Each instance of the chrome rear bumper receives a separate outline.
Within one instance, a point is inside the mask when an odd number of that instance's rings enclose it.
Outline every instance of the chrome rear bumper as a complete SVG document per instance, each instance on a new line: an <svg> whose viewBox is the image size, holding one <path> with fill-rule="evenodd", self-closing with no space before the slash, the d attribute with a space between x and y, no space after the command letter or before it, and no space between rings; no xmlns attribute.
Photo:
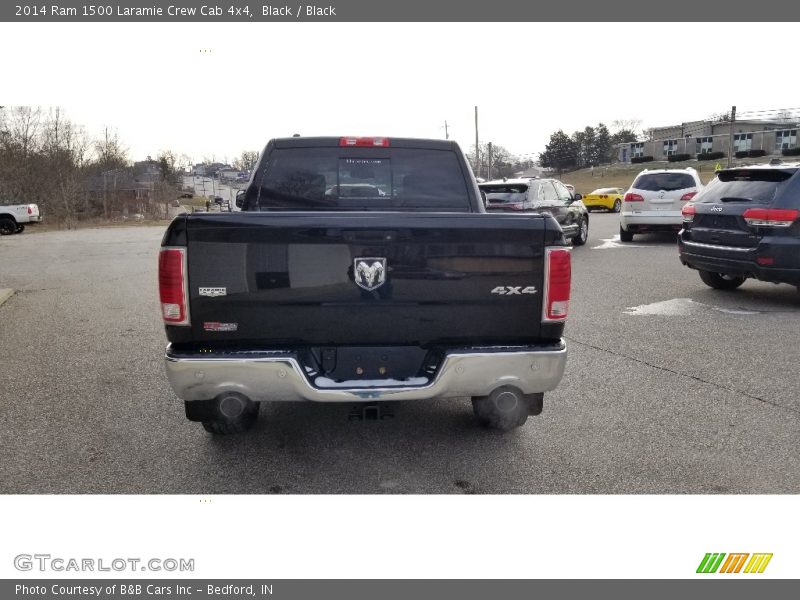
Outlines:
<svg viewBox="0 0 800 600"><path fill-rule="evenodd" d="M497 349L487 348L460 349L447 352L433 379L412 382L392 381L362 382L358 381L331 383L318 378L311 382L293 351L277 351L242 353L228 357L176 352L168 345L166 352L166 370L171 386L180 399L187 401L209 400L224 392L238 392L255 401L292 401L347 402L429 399L433 398L487 395L501 385L516 386L524 395L550 391L557 387L565 370L567 355L566 346L563 341L559 345L541 347L529 346Z"/></svg>

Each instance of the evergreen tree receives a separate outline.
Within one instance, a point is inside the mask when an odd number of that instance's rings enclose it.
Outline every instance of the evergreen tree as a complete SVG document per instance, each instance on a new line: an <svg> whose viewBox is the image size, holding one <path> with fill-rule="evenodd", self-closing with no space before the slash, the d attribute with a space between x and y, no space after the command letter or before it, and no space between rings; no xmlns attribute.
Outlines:
<svg viewBox="0 0 800 600"><path fill-rule="evenodd" d="M575 167L577 163L577 147L575 142L561 130L551 134L550 140L540 158L541 166L556 169L559 173L568 168Z"/></svg>

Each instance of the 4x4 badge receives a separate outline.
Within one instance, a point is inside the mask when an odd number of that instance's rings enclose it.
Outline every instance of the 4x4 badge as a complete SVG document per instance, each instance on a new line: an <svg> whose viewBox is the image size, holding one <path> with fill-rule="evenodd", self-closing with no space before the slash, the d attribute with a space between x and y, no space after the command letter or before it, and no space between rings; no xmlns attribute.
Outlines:
<svg viewBox="0 0 800 600"><path fill-rule="evenodd" d="M360 287L368 291L372 291L378 288L384 284L386 280L386 258L380 257L359 257L354 259L354 281Z"/></svg>

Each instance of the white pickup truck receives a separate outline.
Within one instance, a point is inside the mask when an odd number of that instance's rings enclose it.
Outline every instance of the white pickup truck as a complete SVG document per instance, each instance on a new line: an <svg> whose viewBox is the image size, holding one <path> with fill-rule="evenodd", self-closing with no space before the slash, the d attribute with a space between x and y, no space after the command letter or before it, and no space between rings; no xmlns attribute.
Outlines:
<svg viewBox="0 0 800 600"><path fill-rule="evenodd" d="M27 223L42 222L42 217L36 204L22 204L20 205L0 205L0 235L8 235L16 233L21 233L24 229Z"/></svg>

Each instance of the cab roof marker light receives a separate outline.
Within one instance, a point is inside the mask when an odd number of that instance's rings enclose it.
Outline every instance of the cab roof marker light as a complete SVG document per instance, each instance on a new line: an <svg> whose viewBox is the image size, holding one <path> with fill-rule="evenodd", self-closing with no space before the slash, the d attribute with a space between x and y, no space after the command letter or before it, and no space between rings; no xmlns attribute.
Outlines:
<svg viewBox="0 0 800 600"><path fill-rule="evenodd" d="M384 137L341 137L339 145L342 147L390 147L389 139Z"/></svg>

